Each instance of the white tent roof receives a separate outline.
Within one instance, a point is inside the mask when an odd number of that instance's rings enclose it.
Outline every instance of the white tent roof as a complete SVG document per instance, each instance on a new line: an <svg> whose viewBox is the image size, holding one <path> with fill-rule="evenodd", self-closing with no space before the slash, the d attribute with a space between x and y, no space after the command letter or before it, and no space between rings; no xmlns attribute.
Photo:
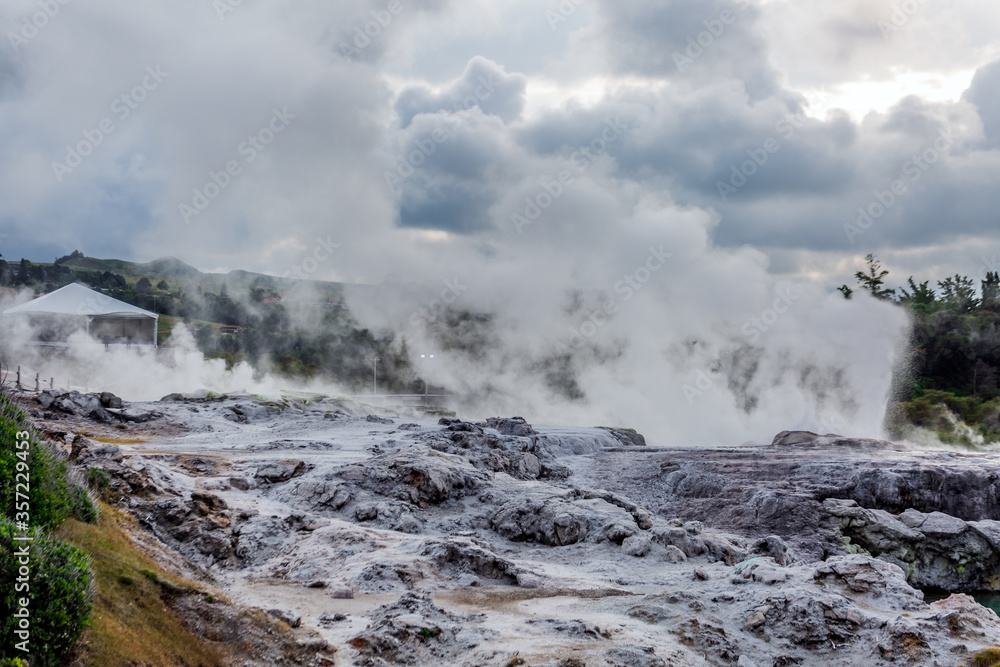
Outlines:
<svg viewBox="0 0 1000 667"><path fill-rule="evenodd" d="M158 315L87 288L79 284L74 283L28 302L3 311L3 315L24 314L53 314L87 316L112 316L124 318L149 318L158 319Z"/></svg>

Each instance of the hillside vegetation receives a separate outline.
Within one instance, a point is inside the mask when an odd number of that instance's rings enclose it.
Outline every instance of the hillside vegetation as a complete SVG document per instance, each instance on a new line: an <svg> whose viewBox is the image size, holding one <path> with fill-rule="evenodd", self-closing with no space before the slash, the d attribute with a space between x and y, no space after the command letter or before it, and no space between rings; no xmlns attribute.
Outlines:
<svg viewBox="0 0 1000 667"><path fill-rule="evenodd" d="M873 255L867 255L867 270L857 272L858 289L907 309L912 319L912 336L908 362L896 372L896 403L890 407L887 425L894 436L921 439L936 437L946 443L972 445L1000 441L1000 274L988 271L979 281L958 274L940 281L932 288L930 281L916 282L912 276L901 289L886 288L888 273ZM845 285L839 289L848 299L855 291Z"/></svg>
<svg viewBox="0 0 1000 667"><path fill-rule="evenodd" d="M295 378L328 380L355 391L370 391L372 375L372 358L378 357L378 392L424 392L424 385L411 368L405 343L390 331L376 332L363 327L353 318L344 303L344 284L281 278L237 270L225 275L203 273L171 257L143 264L114 260L89 258L76 251L49 264L33 263L23 259L16 265L0 260L0 286L29 287L47 293L73 282L81 282L112 297L162 315L158 332L160 344L168 344L174 326L181 321L192 330L199 347L207 357L224 359L229 367L244 360L252 364L256 370ZM368 286L351 286L359 290Z"/></svg>

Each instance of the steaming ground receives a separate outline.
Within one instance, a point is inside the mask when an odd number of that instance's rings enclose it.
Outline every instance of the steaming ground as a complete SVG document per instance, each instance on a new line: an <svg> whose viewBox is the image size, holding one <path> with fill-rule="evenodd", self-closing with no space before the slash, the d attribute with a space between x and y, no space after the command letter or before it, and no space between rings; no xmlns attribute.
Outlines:
<svg viewBox="0 0 1000 667"><path fill-rule="evenodd" d="M532 425L518 418L474 422L424 417L406 410L375 414L373 408L324 396L268 401L244 394L210 399L179 396L117 408L112 397L49 394L24 399L45 430L64 443L75 465L105 469L112 478L105 495L135 515L143 529L177 553L183 567L241 604L259 608L326 639L338 665L438 664L572 666L953 664L954 658L1000 642L1000 618L963 595L928 605L906 579L946 590L978 590L1000 562L1000 519L992 502L1000 457L921 451L878 441L784 433L772 446L719 449L650 448L633 431ZM882 504L900 515L866 509Z"/></svg>
<svg viewBox="0 0 1000 667"><path fill-rule="evenodd" d="M352 308L368 326L393 329L407 341L418 376L453 393L455 403L471 418L518 413L535 422L589 427L600 424L637 428L658 446L725 446L745 442L766 442L776 431L793 428L863 437L880 436L895 368L904 362L908 323L902 309L860 295L848 301L807 284L773 284L752 251L722 254L701 247L705 262L718 261L720 275L705 276L700 263L671 258L638 289L617 295L613 279L608 289L553 288L551 284L525 285L495 268L481 271L475 283L446 306L415 287L397 285L351 297ZM131 400L153 400L171 392L242 392L271 396L290 391L345 395L351 392L326 381L307 382L276 378L242 363L229 371L222 360L205 360L186 328L178 325L166 349L105 349L77 335L72 346L53 354L28 344L34 334L21 322L1 318L0 347L9 367L23 366L28 377L54 378L57 386L110 391ZM721 300L711 291L727 280L729 292ZM507 284L507 292L496 295L492 284ZM422 352L434 353L433 361L418 358Z"/></svg>
<svg viewBox="0 0 1000 667"><path fill-rule="evenodd" d="M378 300L348 295L350 308L366 326L403 332L412 351L437 352L432 363L417 364L418 373L462 396L464 414L481 417L492 414L522 414L531 421L589 426L605 424L638 428L655 444L677 446L724 446L749 441L766 441L776 432L791 427L865 437L880 435L894 370L905 358L909 326L904 310L858 293L850 300L810 282L783 282L770 275L762 255L749 248L726 252L713 247L708 235L715 218L702 212L650 205L625 206L605 202L609 216L629 221L613 234L586 216L576 231L557 213L523 233L504 237L491 256L475 266L461 253L436 282L422 274L421 282L445 286L434 291L413 287L382 291Z"/></svg>
<svg viewBox="0 0 1000 667"><path fill-rule="evenodd" d="M48 387L51 378L57 387L82 391L108 391L132 401L153 401L169 393L214 392L245 392L278 396L283 390L343 394L349 393L334 383L283 380L259 372L246 362L227 369L225 360L204 358L187 326L174 326L169 346L156 349L137 347L128 348L118 345L107 348L78 331L70 337L68 346L60 348L41 348L31 343L38 335L24 319L0 316L0 359L5 374L11 383L19 365L25 386L33 387L37 372L42 387ZM0 299L0 311L27 300L27 293L15 298Z"/></svg>

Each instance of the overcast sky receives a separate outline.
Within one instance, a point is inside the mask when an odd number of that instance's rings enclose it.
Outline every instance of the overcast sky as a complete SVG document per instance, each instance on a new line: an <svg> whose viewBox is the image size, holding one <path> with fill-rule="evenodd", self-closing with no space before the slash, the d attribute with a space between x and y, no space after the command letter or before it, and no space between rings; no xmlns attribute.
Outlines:
<svg viewBox="0 0 1000 667"><path fill-rule="evenodd" d="M899 282L911 273L927 278L996 269L1000 226L1000 5L993 0L412 0L353 2L290 0L5 0L0 15L0 254L46 261L79 248L88 255L145 261L171 255L205 270L247 269L281 275L296 269L314 278L379 283L390 275L408 281L534 261L565 265L564 275L604 284L587 270L590 255L621 252L626 238L640 253L660 237L679 242L678 221L696 220L713 252L728 253L750 245L772 276L813 278L830 288L848 280L866 252L878 253ZM858 224L859 206L872 215Z"/></svg>

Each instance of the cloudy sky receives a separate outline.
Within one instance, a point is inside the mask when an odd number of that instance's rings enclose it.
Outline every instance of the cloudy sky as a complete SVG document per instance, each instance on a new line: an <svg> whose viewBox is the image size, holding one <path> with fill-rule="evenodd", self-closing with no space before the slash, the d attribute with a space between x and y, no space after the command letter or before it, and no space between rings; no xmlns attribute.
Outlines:
<svg viewBox="0 0 1000 667"><path fill-rule="evenodd" d="M206 270L245 269L282 274L305 263L312 277L378 283L391 273L413 281L457 256L495 262L543 243L551 253L596 251L646 207L703 215L710 245L723 249L750 245L765 255L771 274L814 277L832 286L847 281L864 253L877 252L897 277L976 273L997 254L1000 162L1000 6L991 0L852 0L834 3L817 0L411 0L359 2L232 0L154 0L130 4L103 0L9 0L0 6L0 24L6 32L0 62L0 253L45 261L79 247L89 255L145 261L170 254ZM529 227L516 222L547 183L567 169L573 180ZM880 216L857 226L858 208L877 204L877 193L891 203ZM319 238L340 247L325 261L312 264Z"/></svg>
<svg viewBox="0 0 1000 667"><path fill-rule="evenodd" d="M0 7L6 37L0 53L0 253L45 261L79 248L88 255L145 261L173 255L205 271L240 269L348 282L410 285L351 306L366 324L392 326L423 349L443 344L434 324L445 302L497 314L489 331L465 331L478 348L419 372L468 395L483 396L483 412L537 415L540 406L560 405L568 378L586 395L542 415L545 419L632 425L669 441L764 439L785 427L876 435L907 326L900 309L860 298L845 302L835 290L874 252L892 272L891 283L997 270L1000 194L1000 6L993 0L378 0L351 3L323 0L6 0Z"/></svg>

